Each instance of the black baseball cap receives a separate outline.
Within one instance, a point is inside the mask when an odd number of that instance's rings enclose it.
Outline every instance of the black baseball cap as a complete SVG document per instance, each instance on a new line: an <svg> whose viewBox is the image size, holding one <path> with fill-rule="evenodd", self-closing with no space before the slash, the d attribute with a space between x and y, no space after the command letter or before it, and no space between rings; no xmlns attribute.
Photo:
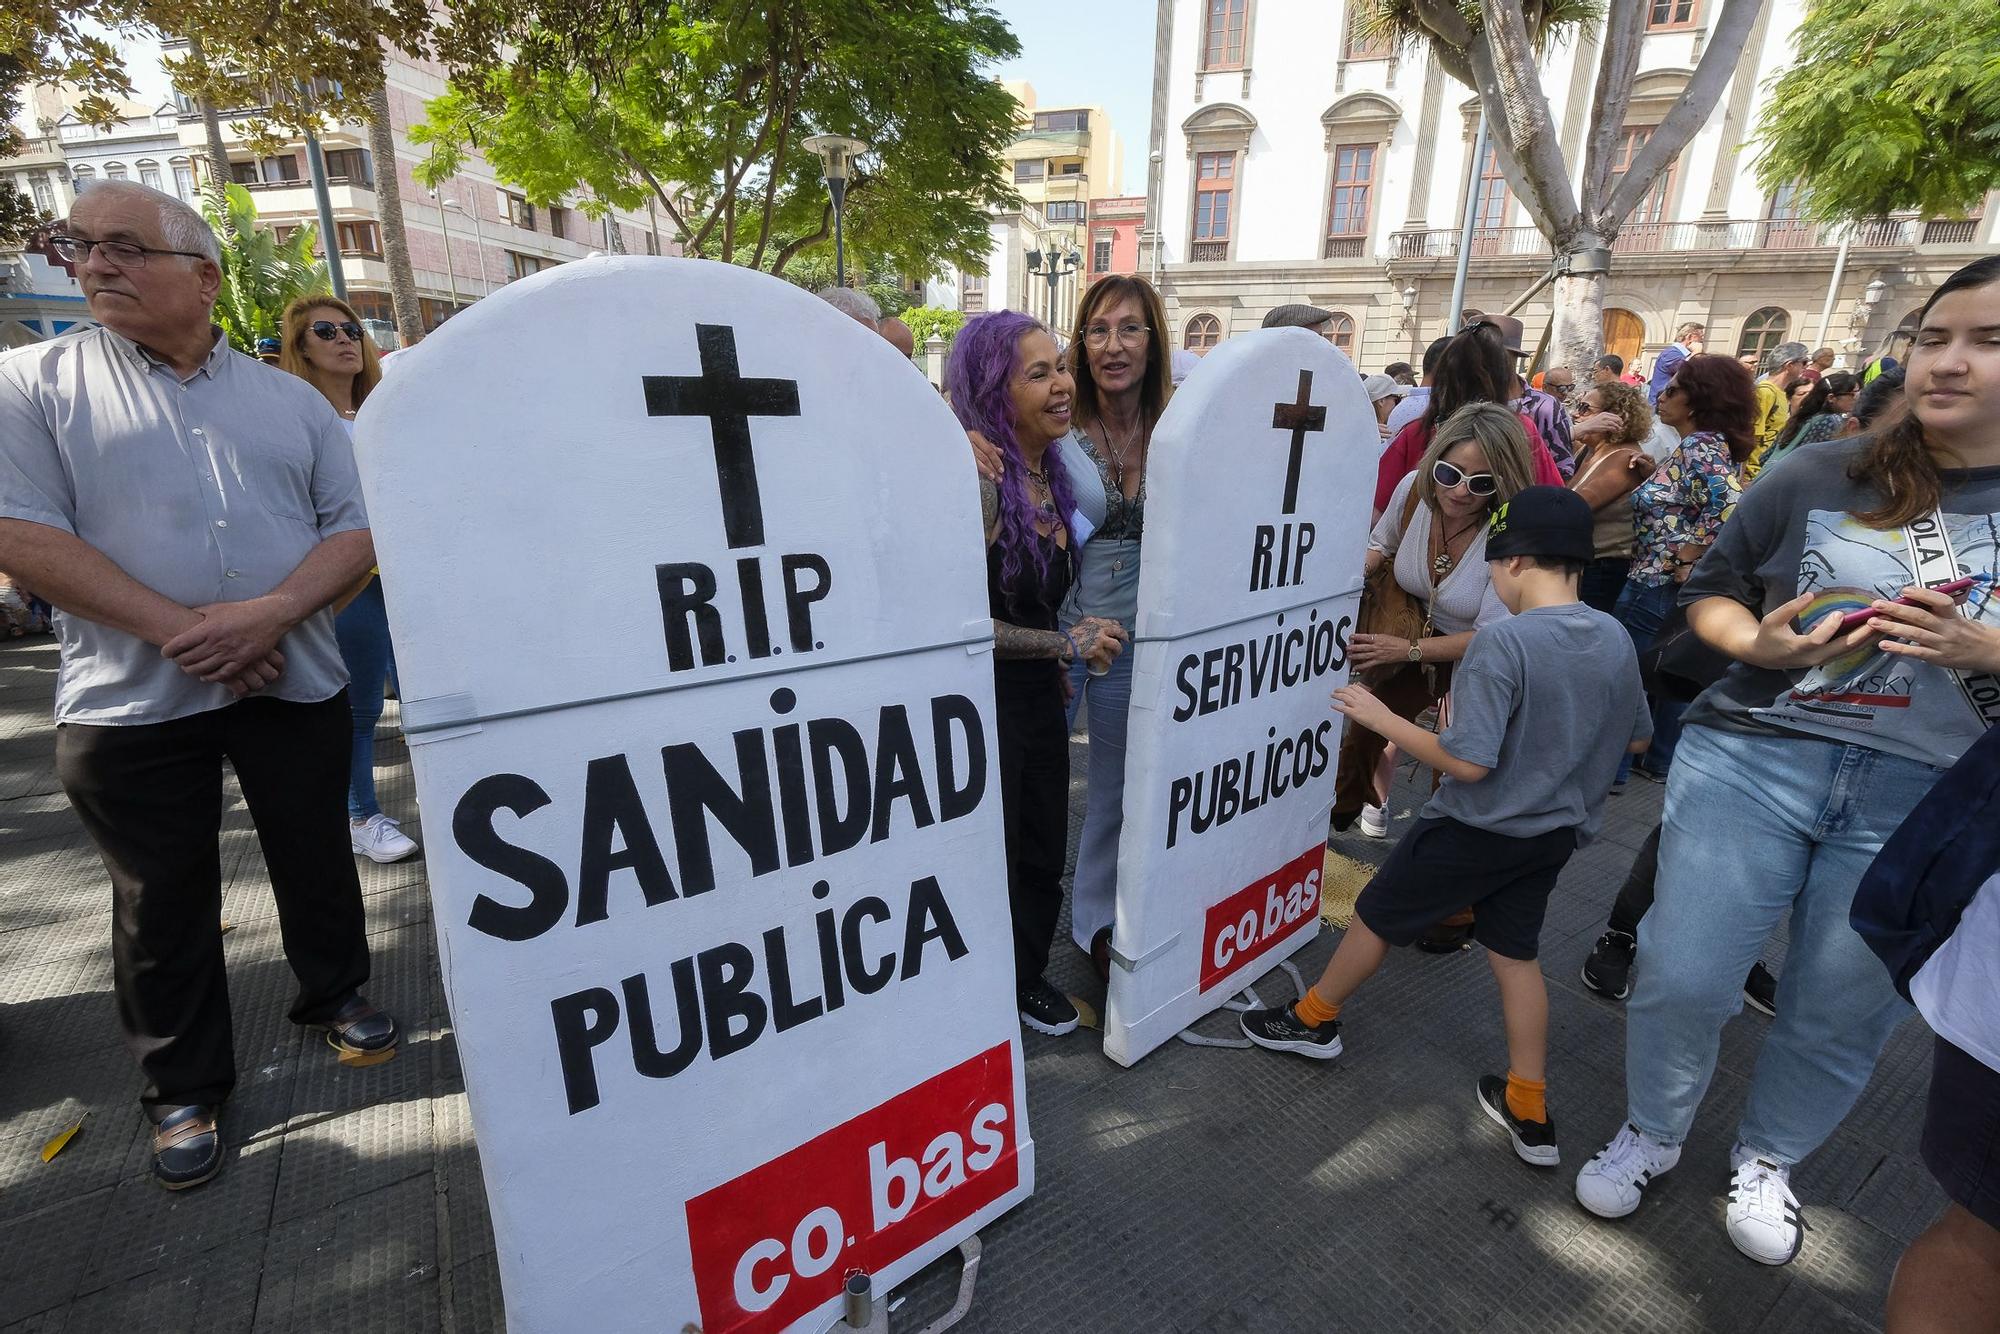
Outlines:
<svg viewBox="0 0 2000 1334"><path fill-rule="evenodd" d="M1540 485L1527 487L1496 508L1488 523L1485 554L1488 561L1518 556L1589 561L1594 557L1593 516L1588 503L1578 494L1558 486Z"/></svg>

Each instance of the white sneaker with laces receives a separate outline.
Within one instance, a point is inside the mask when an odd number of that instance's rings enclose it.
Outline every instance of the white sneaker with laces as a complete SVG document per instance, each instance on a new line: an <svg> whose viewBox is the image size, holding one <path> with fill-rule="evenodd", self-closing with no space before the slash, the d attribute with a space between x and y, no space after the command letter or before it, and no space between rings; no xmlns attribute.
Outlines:
<svg viewBox="0 0 2000 1334"><path fill-rule="evenodd" d="M1379 839L1386 836L1387 828L1386 810L1382 806L1364 805L1358 819L1359 830L1366 836Z"/></svg>
<svg viewBox="0 0 2000 1334"><path fill-rule="evenodd" d="M352 851L379 864L392 863L413 855L419 850L419 844L400 831L398 822L378 812L359 825L350 823L350 839Z"/></svg>
<svg viewBox="0 0 2000 1334"><path fill-rule="evenodd" d="M1774 1266L1789 1263L1800 1251L1806 1226L1800 1207L1789 1186L1789 1168L1762 1157L1739 1142L1732 1151L1734 1173L1725 1215L1728 1234L1739 1251L1759 1263Z"/></svg>
<svg viewBox="0 0 2000 1334"><path fill-rule="evenodd" d="M1575 1184L1576 1198L1587 1210L1605 1219L1623 1218L1637 1209L1647 1184L1679 1163L1681 1147L1661 1145L1629 1124L1623 1127L1611 1143L1591 1158L1580 1171Z"/></svg>

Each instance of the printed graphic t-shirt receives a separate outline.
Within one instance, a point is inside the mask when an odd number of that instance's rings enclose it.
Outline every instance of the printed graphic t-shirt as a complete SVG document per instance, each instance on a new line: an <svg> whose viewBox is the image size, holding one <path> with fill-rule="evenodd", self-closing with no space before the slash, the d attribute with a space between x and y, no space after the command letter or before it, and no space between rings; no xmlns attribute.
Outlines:
<svg viewBox="0 0 2000 1334"><path fill-rule="evenodd" d="M1876 487L1851 481L1848 471L1866 446L1860 441L1834 441L1785 456L1750 488L1681 591L1683 605L1710 596L1729 597L1762 616L1807 591L1816 595L1800 621L1807 629L1822 616L1846 614L1917 583L1935 584L1966 575L1993 576L2000 563L2000 467L1942 472L1942 532L1935 531L1928 515L1907 529L1871 530L1852 516L1881 502ZM1949 766L2000 716L2000 678L1979 674L1962 675L1920 660L1867 648L1807 672L1785 672L1738 664L1691 706L1685 722L1756 734L1799 734L1875 748L1933 765ZM1986 624L2000 626L2000 601L1991 582L1976 587L1962 612Z"/></svg>

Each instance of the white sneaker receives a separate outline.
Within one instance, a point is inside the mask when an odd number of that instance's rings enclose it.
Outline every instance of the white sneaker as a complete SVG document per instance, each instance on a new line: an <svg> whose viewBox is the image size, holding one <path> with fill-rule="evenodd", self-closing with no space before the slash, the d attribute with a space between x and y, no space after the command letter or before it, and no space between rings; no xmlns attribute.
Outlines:
<svg viewBox="0 0 2000 1334"><path fill-rule="evenodd" d="M352 851L380 864L394 863L419 851L419 844L400 831L397 821L378 813L359 825L350 824L350 839Z"/></svg>
<svg viewBox="0 0 2000 1334"><path fill-rule="evenodd" d="M1387 828L1386 810L1382 806L1364 805L1358 819L1359 830L1366 836L1379 839L1386 836Z"/></svg>
<svg viewBox="0 0 2000 1334"><path fill-rule="evenodd" d="M1727 1234L1740 1252L1761 1264L1776 1266L1788 1263L1799 1254L1806 1225L1796 1199L1789 1187L1789 1168L1758 1156L1740 1143L1732 1150L1734 1173L1726 1213Z"/></svg>
<svg viewBox="0 0 2000 1334"><path fill-rule="evenodd" d="M1629 1124L1622 1128L1613 1141L1589 1160L1576 1177L1575 1193L1580 1204L1595 1215L1610 1219L1626 1217L1637 1209L1646 1186L1656 1177L1670 1170L1680 1161L1680 1146L1663 1146Z"/></svg>

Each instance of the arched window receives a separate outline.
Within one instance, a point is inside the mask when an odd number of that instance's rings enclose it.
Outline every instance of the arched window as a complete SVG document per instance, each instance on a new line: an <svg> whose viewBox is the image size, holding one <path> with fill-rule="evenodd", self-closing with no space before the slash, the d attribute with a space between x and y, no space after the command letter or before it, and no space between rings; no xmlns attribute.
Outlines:
<svg viewBox="0 0 2000 1334"><path fill-rule="evenodd" d="M106 180L126 180L127 172L125 166L121 163L114 162L105 164L104 173Z"/></svg>
<svg viewBox="0 0 2000 1334"><path fill-rule="evenodd" d="M142 160L137 163L137 167L141 184L153 189L158 190L162 188L162 179L158 163L150 160Z"/></svg>
<svg viewBox="0 0 2000 1334"><path fill-rule="evenodd" d="M1197 314L1189 320L1184 330L1183 347L1201 356L1216 346L1221 337L1221 324L1215 316L1208 314Z"/></svg>
<svg viewBox="0 0 2000 1334"><path fill-rule="evenodd" d="M195 195L194 177L190 160L184 157L177 157L170 160L174 183L174 193L184 201L192 201Z"/></svg>
<svg viewBox="0 0 2000 1334"><path fill-rule="evenodd" d="M1737 351L1738 357L1755 356L1760 367L1766 354L1785 340L1789 330L1789 314L1780 307L1764 307L1752 313L1744 324Z"/></svg>
<svg viewBox="0 0 2000 1334"><path fill-rule="evenodd" d="M1354 339L1355 323L1352 317L1343 312L1335 312L1327 323L1326 336L1333 345L1351 358L1354 351Z"/></svg>
<svg viewBox="0 0 2000 1334"><path fill-rule="evenodd" d="M96 176L95 169L86 164L74 167L72 171L72 178L75 188L80 191L87 184L94 183Z"/></svg>

